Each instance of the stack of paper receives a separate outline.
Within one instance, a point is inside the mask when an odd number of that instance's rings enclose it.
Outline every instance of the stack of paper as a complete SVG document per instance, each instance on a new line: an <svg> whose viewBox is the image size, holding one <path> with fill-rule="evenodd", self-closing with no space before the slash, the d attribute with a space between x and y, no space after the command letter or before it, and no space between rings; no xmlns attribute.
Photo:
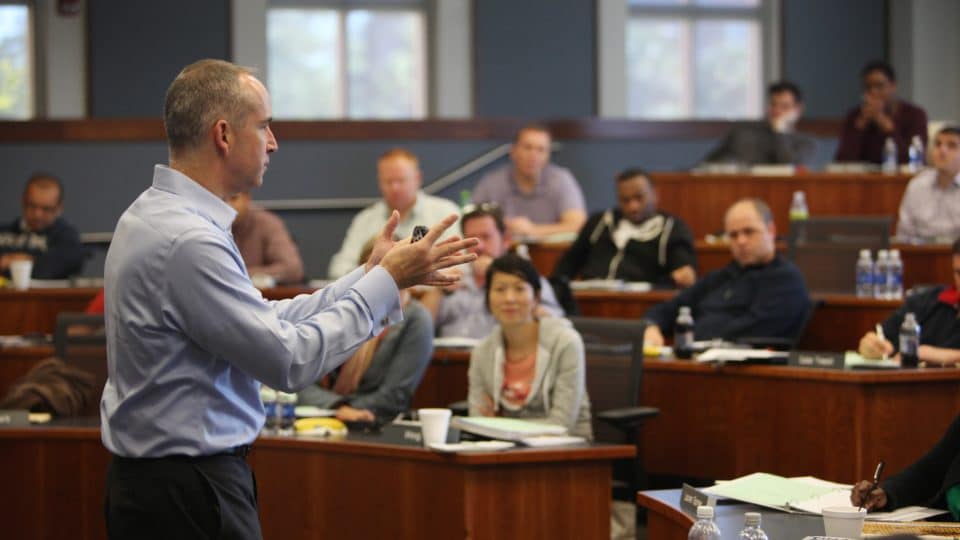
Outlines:
<svg viewBox="0 0 960 540"><path fill-rule="evenodd" d="M755 361L763 361L784 360L789 357L789 352L785 351L779 351L754 349L711 348L696 356L696 362L732 362Z"/></svg>
<svg viewBox="0 0 960 540"><path fill-rule="evenodd" d="M518 441L531 437L550 435L565 435L567 431L564 427L556 425L509 418L489 417L453 417L451 421L451 426L456 427L464 431L495 439Z"/></svg>
<svg viewBox="0 0 960 540"><path fill-rule="evenodd" d="M727 482L719 482L714 486L701 490L710 494L750 503L786 512L802 512L820 515L825 507L850 506L850 493L852 486L828 481L812 477L787 478L765 473L755 473ZM872 512L867 515L867 520L892 522L897 521L915 521L946 513L944 510L912 506L899 509L892 512Z"/></svg>

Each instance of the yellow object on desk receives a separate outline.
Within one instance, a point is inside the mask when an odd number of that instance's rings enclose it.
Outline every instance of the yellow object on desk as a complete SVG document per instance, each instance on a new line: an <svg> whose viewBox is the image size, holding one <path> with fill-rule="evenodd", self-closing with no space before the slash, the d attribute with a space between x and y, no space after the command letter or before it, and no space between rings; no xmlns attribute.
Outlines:
<svg viewBox="0 0 960 540"><path fill-rule="evenodd" d="M341 421L335 418L302 418L295 421L294 426L295 430L298 435L312 435L336 437L337 436L345 436L348 430L345 424Z"/></svg>
<svg viewBox="0 0 960 540"><path fill-rule="evenodd" d="M878 535L907 534L939 537L942 538L960 538L960 524L943 522L909 522L905 523L885 522L868 522L863 525L863 533L866 535Z"/></svg>

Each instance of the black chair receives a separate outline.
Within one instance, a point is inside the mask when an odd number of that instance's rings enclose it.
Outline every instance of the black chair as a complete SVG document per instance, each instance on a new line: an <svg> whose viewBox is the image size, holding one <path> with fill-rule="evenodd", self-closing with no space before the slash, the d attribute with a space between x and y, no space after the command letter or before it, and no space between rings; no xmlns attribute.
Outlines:
<svg viewBox="0 0 960 540"><path fill-rule="evenodd" d="M104 330L104 315L98 314L72 313L66 312L57 314L54 342L56 356L67 364L78 368L93 375L94 379L94 396L83 415L93 416L99 414L99 399L107 378L106 336Z"/></svg>
<svg viewBox="0 0 960 540"><path fill-rule="evenodd" d="M643 338L647 323L637 320L622 320L584 317L569 317L571 321L584 340L586 356L586 384L592 407L594 436L596 441L635 445L638 450L637 458L615 464L614 475L614 499L635 503L637 492L645 487L645 476L642 466L638 433L644 422L658 415L659 408L640 406L643 366Z"/></svg>
<svg viewBox="0 0 960 540"><path fill-rule="evenodd" d="M892 218L888 216L840 216L836 217L812 217L805 220L792 222L788 242L788 258L797 265L805 277L808 287L812 292L850 294L855 292L855 266L861 249L879 250L889 248Z"/></svg>

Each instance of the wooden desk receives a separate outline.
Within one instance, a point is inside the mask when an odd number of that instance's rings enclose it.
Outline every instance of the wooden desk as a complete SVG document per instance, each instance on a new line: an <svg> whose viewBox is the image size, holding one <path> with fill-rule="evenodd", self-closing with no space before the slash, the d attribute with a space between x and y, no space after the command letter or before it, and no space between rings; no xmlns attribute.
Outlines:
<svg viewBox="0 0 960 540"><path fill-rule="evenodd" d="M98 292L98 288L66 288L62 289L33 289L22 291L7 289L0 289L0 334L7 335L27 334L33 332L52 334L55 328L57 314L61 312L82 312Z"/></svg>
<svg viewBox="0 0 960 540"><path fill-rule="evenodd" d="M896 244L892 247L899 249L904 263L904 285L908 288L918 285L952 283L952 253L949 245L920 245ZM726 266L731 260L729 248L725 243L708 243L702 240L696 240L695 245L699 274L702 276ZM551 275L559 260L569 247L570 243L546 243L528 245L531 260L542 275ZM778 242L778 251L786 256L786 245ZM851 290L854 282L854 270L850 268Z"/></svg>
<svg viewBox="0 0 960 540"><path fill-rule="evenodd" d="M814 299L824 302L814 314L799 347L814 350L844 350L856 348L862 335L877 323L885 320L902 302L859 298L847 295L813 295ZM583 316L635 319L640 318L651 307L674 296L677 291L654 291L643 293L629 292L589 291L576 291L575 296Z"/></svg>
<svg viewBox="0 0 960 540"><path fill-rule="evenodd" d="M721 530L721 540L736 540L744 524L744 513L749 512L760 512L762 516L761 527L771 539L799 539L809 536L824 535L822 516L814 516L783 513L747 504L725 504L715 507L715 521ZM665 490L644 491L637 494L637 502L640 506L647 509L647 534L649 539L664 540L686 540L690 529L696 518L680 508L680 490Z"/></svg>
<svg viewBox="0 0 960 540"><path fill-rule="evenodd" d="M329 441L270 437L258 439L248 459L257 476L263 538L295 540L305 538L498 538L522 528L536 538L609 538L610 500L610 461L634 455L632 446L601 446L545 450L525 450L469 455L445 455L417 448L388 446L354 441ZM0 470L9 489L0 490L0 520L12 538L97 539L105 537L102 506L109 455L101 444L97 427L0 429Z"/></svg>
<svg viewBox="0 0 960 540"><path fill-rule="evenodd" d="M646 361L641 398L644 405L660 407L660 415L641 429L643 460L648 473L687 476L710 479L728 479L759 471L789 476L812 475L835 481L853 482L869 474L880 459L886 460L888 472L901 470L928 450L940 437L960 410L960 368L884 371L854 371L754 365L703 366L686 361L650 360Z"/></svg>
<svg viewBox="0 0 960 540"><path fill-rule="evenodd" d="M658 206L682 218L690 227L697 239L722 229L722 218L727 208L737 200L746 197L760 198L770 206L778 230L782 235L788 231L789 206L792 200L792 192L799 190L804 191L811 215L879 215L896 217L905 187L910 179L909 175L808 173L782 177L770 177L739 174L713 175L700 175L687 172L672 173L651 173L658 195Z"/></svg>

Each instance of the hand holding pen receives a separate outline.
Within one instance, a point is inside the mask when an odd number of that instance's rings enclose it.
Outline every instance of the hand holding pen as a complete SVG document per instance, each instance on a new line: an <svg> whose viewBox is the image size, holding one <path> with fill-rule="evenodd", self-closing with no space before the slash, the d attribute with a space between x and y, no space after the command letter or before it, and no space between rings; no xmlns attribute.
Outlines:
<svg viewBox="0 0 960 540"><path fill-rule="evenodd" d="M877 466L872 481L863 480L854 486L851 493L851 503L861 508L866 508L868 511L882 508L887 505L887 496L884 490L879 487L880 477L884 467L884 462L880 461Z"/></svg>

